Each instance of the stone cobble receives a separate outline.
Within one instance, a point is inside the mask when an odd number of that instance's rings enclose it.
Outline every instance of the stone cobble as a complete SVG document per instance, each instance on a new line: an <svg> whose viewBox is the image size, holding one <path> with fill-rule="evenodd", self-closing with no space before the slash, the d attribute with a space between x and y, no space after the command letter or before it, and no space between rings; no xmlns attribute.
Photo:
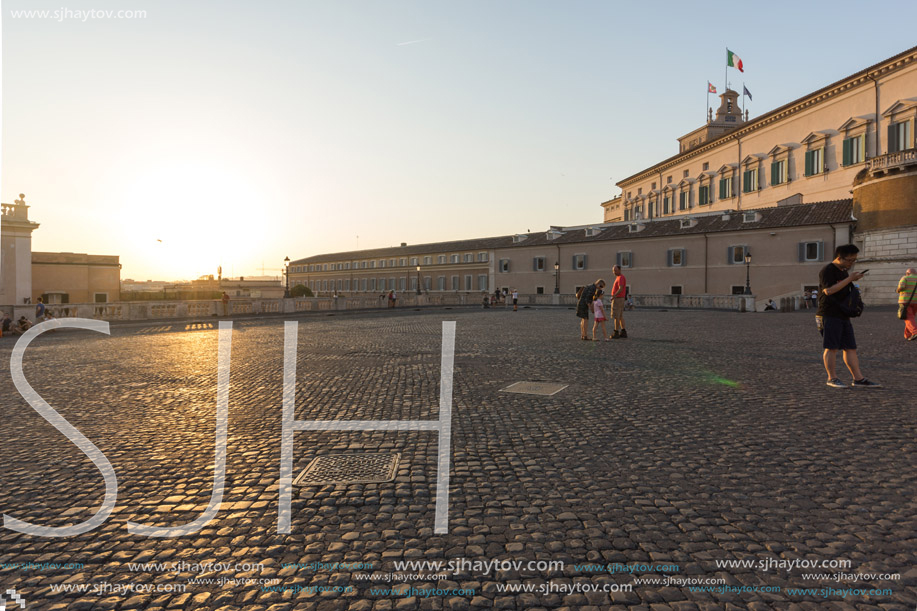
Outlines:
<svg viewBox="0 0 917 611"><path fill-rule="evenodd" d="M449 533L434 534L438 436L424 431L296 432L294 475L322 454L398 452L401 460L391 482L295 486L291 534L277 534L284 326L280 320L247 320L233 328L225 493L218 516L196 533L178 538L149 538L128 533L126 522L175 527L196 519L209 503L213 479L217 330L209 327L113 325L110 336L66 329L36 338L24 357L24 374L38 394L103 451L118 477L118 501L108 521L91 532L71 537L39 538L0 528L0 587L20 593L30 609L213 609L243 611L421 609L913 609L917 603L917 548L915 430L916 344L904 342L893 313L872 310L855 322L863 371L886 387L871 391L826 388L812 315L689 311L628 311L628 339L609 342L581 342L572 309L388 312L304 318L299 322L295 415L301 420L437 420L439 412L441 321L456 320ZM88 519L102 503L101 473L78 449L26 404L4 367L0 403L3 514L45 526L66 526ZM836 573L838 569L759 568L764 560L851 561L844 573L900 573L900 580L842 581L802 578L803 573ZM563 561L563 567L463 567L455 571L405 570L408 578L392 578L396 561ZM500 392L518 380L567 384L552 397ZM723 588L697 592L684 585L666 579L719 579ZM0 361L8 362L15 339L2 338ZM888 595L840 594L844 590L892 590ZM615 563L642 569L598 570ZM661 572L645 566L676 565ZM749 566L717 564L745 560Z"/></svg>

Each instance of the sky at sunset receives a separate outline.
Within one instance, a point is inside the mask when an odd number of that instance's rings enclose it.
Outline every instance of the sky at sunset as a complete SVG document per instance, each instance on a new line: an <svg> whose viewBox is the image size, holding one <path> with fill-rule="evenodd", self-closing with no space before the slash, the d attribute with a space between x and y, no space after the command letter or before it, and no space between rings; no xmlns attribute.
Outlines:
<svg viewBox="0 0 917 611"><path fill-rule="evenodd" d="M677 152L676 138L703 124L708 79L722 92L727 46L743 59L745 73L729 69L732 86L751 90L750 115L759 115L917 44L911 27L889 27L890 12L851 2L730 3L720 12L716 3L508 0L504 1L374 0L223 2L196 0L2 0L2 202L11 202L25 192L31 218L42 225L33 235L34 251L68 251L121 256L123 279L187 280L223 267L225 275L278 274L285 256L295 259L319 253L505 234L602 221L601 203L619 193L613 183ZM146 11L140 18L15 15L21 11ZM917 22L917 2L895 3L894 20L900 24Z"/></svg>

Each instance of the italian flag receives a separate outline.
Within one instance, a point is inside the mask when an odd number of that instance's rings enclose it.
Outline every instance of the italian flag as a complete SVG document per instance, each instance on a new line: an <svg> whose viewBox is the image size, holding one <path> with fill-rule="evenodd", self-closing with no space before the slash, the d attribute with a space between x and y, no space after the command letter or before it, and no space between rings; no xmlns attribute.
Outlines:
<svg viewBox="0 0 917 611"><path fill-rule="evenodd" d="M732 52L727 48L727 66L736 68L740 70L740 72L744 72L742 60L737 55Z"/></svg>

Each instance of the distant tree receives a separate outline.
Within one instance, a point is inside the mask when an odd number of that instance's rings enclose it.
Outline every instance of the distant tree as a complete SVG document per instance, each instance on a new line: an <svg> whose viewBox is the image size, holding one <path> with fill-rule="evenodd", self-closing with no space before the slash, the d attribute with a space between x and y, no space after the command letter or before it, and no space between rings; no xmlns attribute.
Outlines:
<svg viewBox="0 0 917 611"><path fill-rule="evenodd" d="M302 284L298 284L291 289L291 293L292 297L314 297L313 293L310 288Z"/></svg>

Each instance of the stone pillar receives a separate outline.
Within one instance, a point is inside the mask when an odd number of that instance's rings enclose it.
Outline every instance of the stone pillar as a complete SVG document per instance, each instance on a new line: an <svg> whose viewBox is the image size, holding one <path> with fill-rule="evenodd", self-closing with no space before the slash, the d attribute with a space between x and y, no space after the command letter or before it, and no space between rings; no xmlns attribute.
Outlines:
<svg viewBox="0 0 917 611"><path fill-rule="evenodd" d="M28 210L29 206L25 204L24 195L20 194L20 198L13 204L0 204L0 304L22 306L31 296L32 289L31 234L40 225L28 219Z"/></svg>

